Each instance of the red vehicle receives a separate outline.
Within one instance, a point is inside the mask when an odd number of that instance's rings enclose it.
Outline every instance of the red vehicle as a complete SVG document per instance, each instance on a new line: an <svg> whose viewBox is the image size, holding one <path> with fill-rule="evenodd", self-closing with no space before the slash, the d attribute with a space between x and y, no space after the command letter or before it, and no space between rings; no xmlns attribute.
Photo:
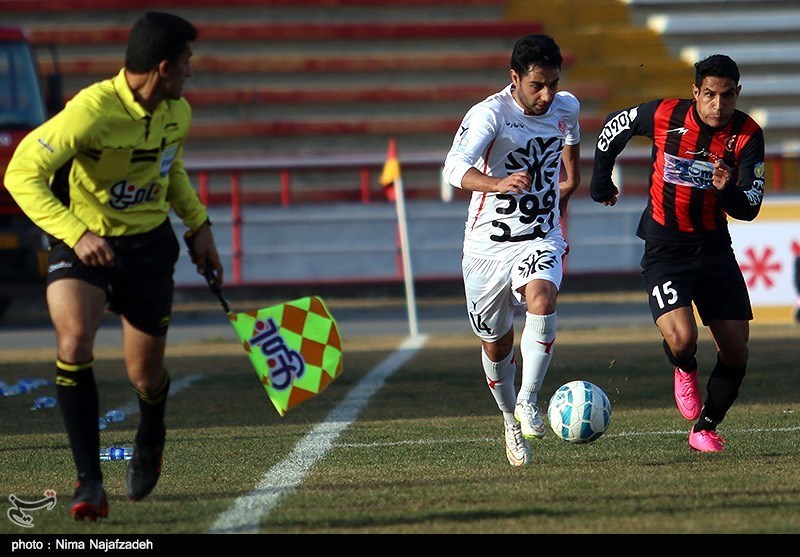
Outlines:
<svg viewBox="0 0 800 557"><path fill-rule="evenodd" d="M24 32L18 28L0 27L0 169L4 176L7 165L21 139L62 106L61 79L58 72L44 78L40 73L35 53ZM21 211L2 183L0 183L0 314L6 305L10 285L16 283L29 283L43 278L45 269L45 247L43 234ZM51 49L50 53L55 63L55 51Z"/></svg>

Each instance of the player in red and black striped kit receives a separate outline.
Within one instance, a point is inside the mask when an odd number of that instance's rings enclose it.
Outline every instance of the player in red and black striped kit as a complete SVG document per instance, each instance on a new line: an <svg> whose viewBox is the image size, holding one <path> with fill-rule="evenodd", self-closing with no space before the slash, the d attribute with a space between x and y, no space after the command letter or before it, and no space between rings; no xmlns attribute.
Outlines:
<svg viewBox="0 0 800 557"><path fill-rule="evenodd" d="M715 430L737 398L748 363L749 322L753 317L747 288L733 251L726 217L750 222L757 216L763 200L765 179L764 163L765 153L763 131L751 117L735 108L740 91L738 66L730 57L718 53L695 64L693 99L659 99L609 114L596 146L590 190L593 200L608 206L615 205L619 191L611 177L617 156L634 136L646 136L653 141L648 202L636 232L645 241L642 274L654 320L664 338L663 347L674 370L675 400L683 417L696 422L689 434L689 446L703 452L721 452L726 441ZM698 334L692 303L714 338L718 351L716 364L709 377L705 402L699 392L696 354Z"/></svg>

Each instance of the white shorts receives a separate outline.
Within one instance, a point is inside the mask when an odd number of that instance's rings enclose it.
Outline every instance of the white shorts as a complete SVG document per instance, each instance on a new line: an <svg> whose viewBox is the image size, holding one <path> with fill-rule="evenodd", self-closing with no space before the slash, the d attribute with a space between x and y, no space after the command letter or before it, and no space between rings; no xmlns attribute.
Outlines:
<svg viewBox="0 0 800 557"><path fill-rule="evenodd" d="M563 259L567 251L567 244L563 239L555 238L531 242L527 242L518 249L514 246L509 248L506 259L501 261L466 255L462 257L462 268L469 319L473 332L484 341L495 342L504 336L513 326L515 317L527 311L522 290L525 285L535 279L548 280L560 289L563 277Z"/></svg>

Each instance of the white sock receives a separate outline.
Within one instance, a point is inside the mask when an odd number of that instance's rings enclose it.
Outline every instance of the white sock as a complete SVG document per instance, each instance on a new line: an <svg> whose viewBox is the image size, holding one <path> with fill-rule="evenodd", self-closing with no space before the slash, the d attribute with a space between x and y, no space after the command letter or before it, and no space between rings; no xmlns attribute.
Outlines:
<svg viewBox="0 0 800 557"><path fill-rule="evenodd" d="M521 337L520 348L522 359L522 384L517 401L528 401L536 406L538 399L538 395L552 359L556 334L557 314L541 315L526 313L526 319Z"/></svg>
<svg viewBox="0 0 800 557"><path fill-rule="evenodd" d="M510 423L516 423L513 414L516 402L515 389L516 364L514 358L514 353L513 349L506 358L499 362L492 362L481 348L482 361L484 372L491 392L496 402L499 409L503 412L505 420Z"/></svg>

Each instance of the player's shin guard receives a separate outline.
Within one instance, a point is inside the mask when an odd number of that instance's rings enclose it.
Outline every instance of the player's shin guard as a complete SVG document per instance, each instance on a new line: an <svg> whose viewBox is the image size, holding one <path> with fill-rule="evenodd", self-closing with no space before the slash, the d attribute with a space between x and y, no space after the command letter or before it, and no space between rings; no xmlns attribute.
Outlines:
<svg viewBox="0 0 800 557"><path fill-rule="evenodd" d="M725 365L721 362L718 354L716 365L711 374L707 386L707 397L695 430L714 429L723 420L737 398L739 390L746 373L746 367L740 368L732 368Z"/></svg>
<svg viewBox="0 0 800 557"><path fill-rule="evenodd" d="M92 479L103 480L99 462L99 402L93 370L93 361L80 364L71 364L57 360L56 385L56 395L65 427L70 443L71 449L79 480Z"/></svg>
<svg viewBox="0 0 800 557"><path fill-rule="evenodd" d="M527 313L525 323L521 337L520 349L522 357L522 383L518 400L531 402L533 404L537 404L538 395L552 359L556 337L557 317L556 313L548 315L539 315Z"/></svg>
<svg viewBox="0 0 800 557"><path fill-rule="evenodd" d="M499 362L494 362L490 360L482 348L481 352L483 368L489 388L499 408L505 415L510 416L513 420L513 414L516 401L515 387L516 365L513 349L506 358Z"/></svg>
<svg viewBox="0 0 800 557"><path fill-rule="evenodd" d="M136 437L136 446L158 446L163 445L165 437L165 426L164 422L165 410L170 384L170 376L165 368L162 382L158 389L151 395L147 395L137 390L140 413L140 423Z"/></svg>

